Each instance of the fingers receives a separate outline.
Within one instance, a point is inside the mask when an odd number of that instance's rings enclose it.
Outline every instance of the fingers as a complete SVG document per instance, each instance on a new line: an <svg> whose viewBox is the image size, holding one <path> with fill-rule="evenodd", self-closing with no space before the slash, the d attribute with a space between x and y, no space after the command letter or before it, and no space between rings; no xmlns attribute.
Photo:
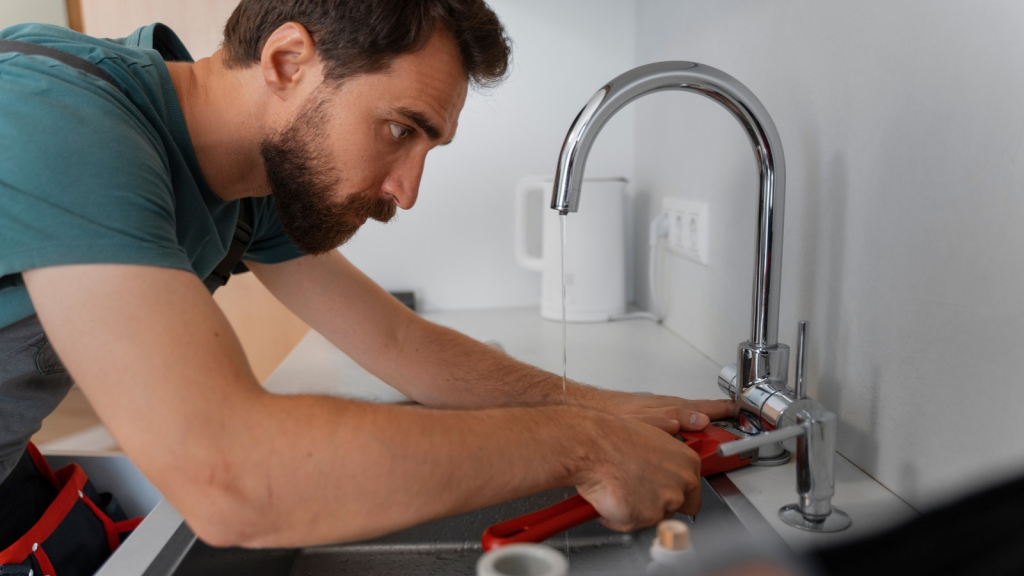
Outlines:
<svg viewBox="0 0 1024 576"><path fill-rule="evenodd" d="M656 411L663 418L676 420L680 422L680 429L686 431L700 431L707 427L712 420L719 420L734 416L735 406L731 400L710 400L690 401L682 400L683 406L673 406Z"/></svg>
<svg viewBox="0 0 1024 576"><path fill-rule="evenodd" d="M679 420L681 424L681 430L688 431L700 431L707 427L710 423L710 418L705 414L694 411L682 409L676 409L680 414Z"/></svg>
<svg viewBox="0 0 1024 576"><path fill-rule="evenodd" d="M660 429L671 435L677 434L682 428L678 420L647 413L648 414L638 414L628 415L627 417Z"/></svg>
<svg viewBox="0 0 1024 576"><path fill-rule="evenodd" d="M684 487L673 496L666 496L661 500L651 500L644 505L636 502L631 505L625 504L618 509L619 514L603 514L597 521L607 528L619 532L630 532L655 525L662 520L671 518L680 513L692 516L699 513L701 506L700 496L701 488L699 480L689 478ZM627 508L632 508L632 514L623 514Z"/></svg>
<svg viewBox="0 0 1024 576"><path fill-rule="evenodd" d="M682 506L678 509L681 513L692 516L699 513L701 506L701 482L699 478L689 478L684 489L684 500Z"/></svg>
<svg viewBox="0 0 1024 576"><path fill-rule="evenodd" d="M694 411L701 413L707 416L712 420L720 420L735 417L736 413L736 404L731 400L725 398L720 400L684 400L685 408Z"/></svg>
<svg viewBox="0 0 1024 576"><path fill-rule="evenodd" d="M711 421L731 418L736 415L736 404L731 400L726 399L716 400L690 400L678 397L658 395L646 396L623 394L623 400L616 405L617 409L608 412L616 415L625 416L655 415L666 420L675 420L679 422L681 430L698 431L707 427ZM664 423L655 425L665 430ZM648 423L654 423L649 420L642 420Z"/></svg>
<svg viewBox="0 0 1024 576"><path fill-rule="evenodd" d="M577 487L580 494L598 510L602 517L601 524L610 529L626 532L652 525L678 511L694 515L700 508L700 458L691 448L664 433L672 433L685 426L670 415L689 416L699 414L707 426L707 416L675 406L660 408L632 414L625 418L611 419L604 423L607 439L601 457L594 459L591 471Z"/></svg>

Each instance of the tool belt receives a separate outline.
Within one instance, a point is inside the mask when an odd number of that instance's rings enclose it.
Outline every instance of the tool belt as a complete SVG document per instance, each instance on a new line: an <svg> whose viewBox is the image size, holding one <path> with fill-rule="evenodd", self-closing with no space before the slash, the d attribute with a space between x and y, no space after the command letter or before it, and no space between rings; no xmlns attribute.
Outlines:
<svg viewBox="0 0 1024 576"><path fill-rule="evenodd" d="M112 495L98 493L78 464L70 464L54 472L35 446L30 442L16 467L0 486L0 576L88 576L94 574L143 519L127 519Z"/></svg>

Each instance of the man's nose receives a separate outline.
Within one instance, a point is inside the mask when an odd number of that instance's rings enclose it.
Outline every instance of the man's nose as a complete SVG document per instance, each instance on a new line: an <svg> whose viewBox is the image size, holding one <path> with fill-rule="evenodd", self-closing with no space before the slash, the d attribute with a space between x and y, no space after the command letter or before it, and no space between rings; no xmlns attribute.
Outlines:
<svg viewBox="0 0 1024 576"><path fill-rule="evenodd" d="M402 160L394 165L382 184L381 191L386 194L390 195L396 199L398 207L407 210L413 207L416 202L424 165L425 155L417 155Z"/></svg>

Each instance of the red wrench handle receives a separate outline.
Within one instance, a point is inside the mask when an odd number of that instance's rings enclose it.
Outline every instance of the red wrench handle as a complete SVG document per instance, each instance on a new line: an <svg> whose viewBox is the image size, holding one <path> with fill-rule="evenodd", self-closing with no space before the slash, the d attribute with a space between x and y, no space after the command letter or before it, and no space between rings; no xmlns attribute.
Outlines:
<svg viewBox="0 0 1024 576"><path fill-rule="evenodd" d="M491 526L484 531L482 538L484 551L510 544L528 542L542 542L559 533L599 517L598 511L578 494L563 501L538 511Z"/></svg>

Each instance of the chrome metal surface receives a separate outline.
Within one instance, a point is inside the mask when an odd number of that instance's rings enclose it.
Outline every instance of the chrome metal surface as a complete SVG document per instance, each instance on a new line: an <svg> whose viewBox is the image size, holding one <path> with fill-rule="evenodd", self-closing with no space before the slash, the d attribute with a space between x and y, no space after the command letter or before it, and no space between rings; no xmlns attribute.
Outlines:
<svg viewBox="0 0 1024 576"><path fill-rule="evenodd" d="M718 447L718 454L724 457L728 457L757 448L759 448L803 435L804 431L800 428L796 427L789 427L774 431L766 432L753 436L723 444Z"/></svg>
<svg viewBox="0 0 1024 576"><path fill-rule="evenodd" d="M789 462L790 454L780 443L775 442L753 447L749 450L739 452L740 458L750 458L749 466L768 467L781 465ZM712 424L728 431L741 438L752 437L762 433L761 429L755 425L746 428L737 421L730 420L728 421L717 421Z"/></svg>
<svg viewBox="0 0 1024 576"><path fill-rule="evenodd" d="M751 466L762 467L772 467L787 464L791 459L791 455L781 443L774 443L761 446L758 451L758 459L751 462Z"/></svg>
<svg viewBox="0 0 1024 576"><path fill-rule="evenodd" d="M781 426L780 421L786 411L790 408L794 401L794 397L790 391L783 387L764 401L760 407L759 416L759 422L762 428L766 430L773 430ZM753 390L753 387L747 390Z"/></svg>
<svg viewBox="0 0 1024 576"><path fill-rule="evenodd" d="M814 532L828 533L842 531L852 525L852 521L847 514L838 509L833 508L830 515L820 519L809 519L803 515L799 505L791 504L780 509L779 514L780 519L788 525L807 531Z"/></svg>
<svg viewBox="0 0 1024 576"><path fill-rule="evenodd" d="M421 574L474 575L476 562L482 553L479 537L487 526L554 503L575 492L571 489L559 489L515 500L473 512L435 521L374 540L358 543L298 549L256 550L211 548L198 540L176 557L163 553L146 572L146 576L246 574L250 576L270 576L417 575ZM642 574L650 560L649 549L655 535L653 527L629 535L609 531L596 522L591 522L545 542L566 554L570 565L569 575ZM722 533L745 539L751 533L785 546L769 524L722 473L705 480L702 489L702 509L696 524L682 515L675 516L690 525L691 536L695 550L714 548Z"/></svg>
<svg viewBox="0 0 1024 576"><path fill-rule="evenodd" d="M731 398L735 400L739 394L737 373L738 373L736 364L731 364L724 367L720 372L718 378L718 385L721 391Z"/></svg>
<svg viewBox="0 0 1024 576"><path fill-rule="evenodd" d="M749 342L743 342L738 349L737 375L734 389L738 391L729 397L734 398L740 411L752 416L760 429L771 430L777 427L779 418L792 400L791 394L778 394L787 391L786 383L788 377L789 347L783 343L767 349L757 348ZM719 378L719 387L723 386Z"/></svg>
<svg viewBox="0 0 1024 576"><path fill-rule="evenodd" d="M847 516L830 505L834 493L834 458L837 430L837 416L813 399L806 397L806 322L801 322L799 326L796 391L777 387L770 382L749 387L735 398L745 413L752 412L751 406L759 406L759 423L766 432L719 446L718 453L727 456L780 442L796 456L798 503L782 508L779 515L787 524L801 529L822 532L843 530L851 524Z"/></svg>
<svg viewBox="0 0 1024 576"><path fill-rule="evenodd" d="M785 165L780 138L768 112L752 92L736 79L718 69L698 63L676 61L653 63L630 70L612 80L595 93L572 123L561 150L556 171L551 207L563 214L578 211L586 161L592 146L605 123L622 108L634 100L651 93L668 90L693 92L718 102L738 120L750 140L758 167L759 187L750 337L748 341L739 344L737 364L724 367L718 378L718 387L738 404L739 410L754 418L743 427L749 433L775 429L794 398L787 393L789 347L777 341L783 230L784 225ZM782 446L772 442L761 446L758 465L784 464L789 458Z"/></svg>
<svg viewBox="0 0 1024 576"><path fill-rule="evenodd" d="M743 389L762 383L770 383L778 389L784 389L788 379L789 347L784 344L777 344L770 348L757 347L749 342L743 342L738 345L738 377Z"/></svg>
<svg viewBox="0 0 1024 576"><path fill-rule="evenodd" d="M778 421L781 416L794 400L785 388L784 383L769 381L764 381L758 384L745 388L735 399L741 413L745 413L750 421L757 426L757 430L772 430L778 427Z"/></svg>
<svg viewBox="0 0 1024 576"><path fill-rule="evenodd" d="M794 422L785 429L799 428L804 432L797 438L795 452L797 460L797 492L800 499L795 505L804 520L789 524L807 530L806 524L817 526L814 531L836 531L849 527L849 522L838 521L824 522L835 510L831 505L831 499L834 495L834 457L837 423L835 414L825 409L812 399L798 401L796 413L786 418L786 422ZM792 515L782 516L784 520Z"/></svg>
<svg viewBox="0 0 1024 576"><path fill-rule="evenodd" d="M606 122L628 103L651 93L668 90L678 90L696 93L718 102L740 122L750 141L757 161L759 176L759 197L751 321L750 346L760 349L771 349L778 343L778 311L782 245L785 183L785 166L780 138L767 110L750 90L736 79L716 68L691 62L669 61L649 64L635 68L615 78L596 92L572 123L562 147L557 166L551 207L561 213L575 212L579 209L581 189L587 157L595 140Z"/></svg>
<svg viewBox="0 0 1024 576"><path fill-rule="evenodd" d="M805 346L807 321L799 322L795 384L794 388L796 400L807 398L807 392L805 378Z"/></svg>

